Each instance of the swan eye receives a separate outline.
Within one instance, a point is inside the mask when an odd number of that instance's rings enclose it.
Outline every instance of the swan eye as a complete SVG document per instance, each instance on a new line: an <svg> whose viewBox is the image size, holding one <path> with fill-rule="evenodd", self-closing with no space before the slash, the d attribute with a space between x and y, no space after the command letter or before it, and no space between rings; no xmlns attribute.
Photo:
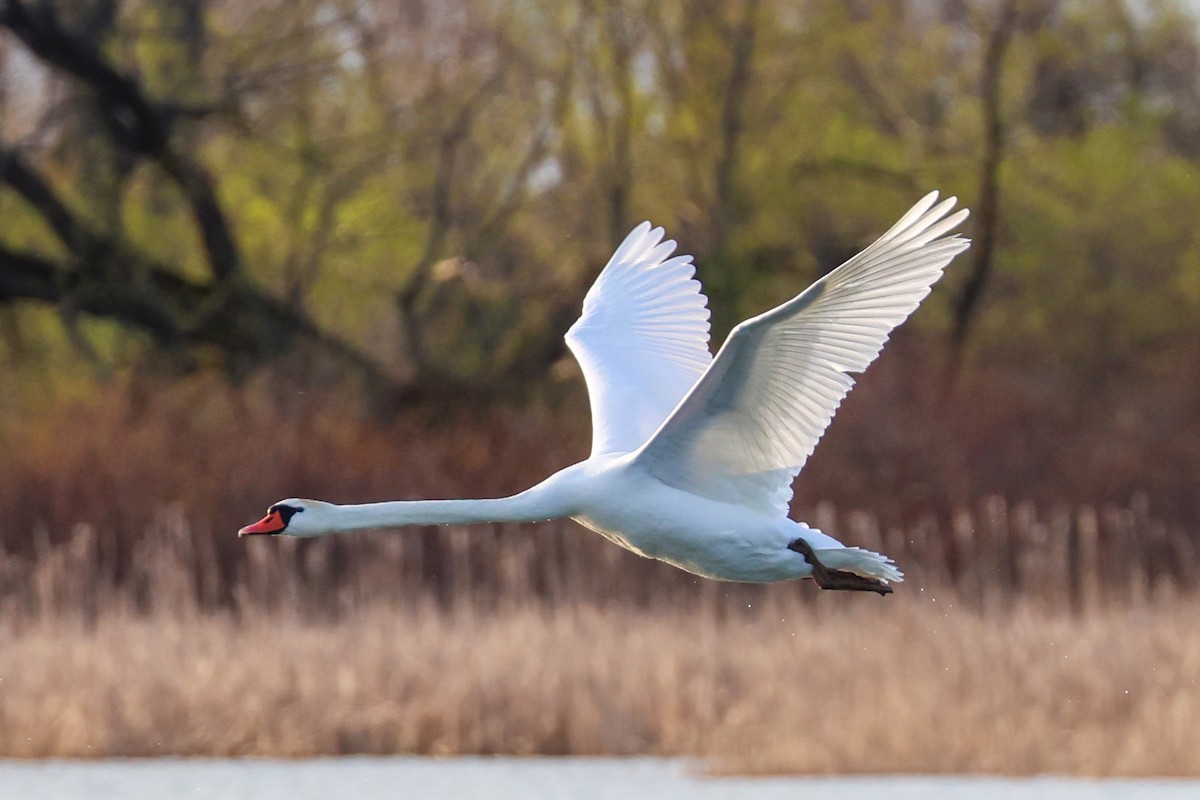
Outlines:
<svg viewBox="0 0 1200 800"><path fill-rule="evenodd" d="M305 509L286 505L280 504L271 508L269 513L277 513L286 527L290 522L291 518L297 513L301 512Z"/></svg>

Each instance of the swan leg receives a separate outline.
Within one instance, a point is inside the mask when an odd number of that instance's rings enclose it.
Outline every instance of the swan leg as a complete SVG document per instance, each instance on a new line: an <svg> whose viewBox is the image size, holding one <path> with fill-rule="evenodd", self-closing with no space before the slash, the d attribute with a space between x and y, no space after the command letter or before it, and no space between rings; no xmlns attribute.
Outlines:
<svg viewBox="0 0 1200 800"><path fill-rule="evenodd" d="M893 592L892 588L880 580L865 577L846 571L829 568L819 560L810 544L802 538L798 538L788 544L788 549L801 554L812 567L814 580L822 589L860 591L872 591L885 596Z"/></svg>

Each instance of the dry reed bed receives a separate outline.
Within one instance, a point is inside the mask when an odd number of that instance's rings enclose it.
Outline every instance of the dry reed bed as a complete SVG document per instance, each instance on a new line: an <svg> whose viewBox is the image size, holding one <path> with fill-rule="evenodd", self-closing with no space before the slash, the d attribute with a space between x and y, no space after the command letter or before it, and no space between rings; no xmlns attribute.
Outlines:
<svg viewBox="0 0 1200 800"><path fill-rule="evenodd" d="M1200 637L1191 603L1182 599L1071 616L1025 605L992 619L915 588L890 599L827 594L808 601L777 591L734 613L714 600L651 610L574 604L517 606L502 611L440 610L431 604L363 606L334 625L283 613L133 615L112 610L91 624L62 618L9 618L0 628L0 755L8 757L198 755L303 756L344 753L688 754L705 758L715 770L743 772L1055 772L1091 775L1200 775Z"/></svg>
<svg viewBox="0 0 1200 800"><path fill-rule="evenodd" d="M260 557L232 534L279 497L307 495L346 503L389 498L494 496L519 490L586 454L590 432L582 383L570 381L539 401L480 409L412 409L384 426L350 414L347 398L296 392L288 380L234 389L208 377L164 384L149 379L117 381L88 399L0 412L0 614L12 603L101 603L101 596L120 588L144 607L159 591L164 555L191 570L192 591L204 608L236 608L245 598L282 596L271 574L289 572L288 593L329 605L331 596L391 595L398 576L440 596L490 603L509 594L594 600L612 592L654 603L665 593L690 597L692 577L627 557L573 526L478 526L468 530L407 532L403 537L345 538L288 549L273 541ZM894 351L855 390L797 486L797 515L847 542L886 551L918 582L950 583L981 608L1015 594L1083 607L1096 601L1200 589L1200 528L1190 461L1167 469L1180 492L1163 492L1152 479L1119 480L1105 467L1102 482L1084 478L1094 447L1046 480L1037 477L1049 462L1020 443L1022 426L986 416L999 405L994 388L973 402L962 399L975 426L960 430L932 398L902 389L937 384L907 370ZM1036 437L1059 458L1072 451L1060 438ZM1130 459L1141 474L1161 447ZM57 583L58 562L70 563L68 586ZM1065 436L1074 430L1066 419L1055 426ZM870 514L852 510L868 502Z"/></svg>
<svg viewBox="0 0 1200 800"><path fill-rule="evenodd" d="M381 602L393 605L428 599L447 606L506 607L537 599L556 604L578 602L650 606L722 597L730 605L755 601L762 588L711 583L657 562L636 557L568 521L528 525L505 524L421 529L305 540L257 537L239 541L230 533L217 537L187 519L180 505L163 506L123 561L92 525L78 524L55 545L41 544L29 556L0 552L0 614L27 616L81 615L92 619L117 607L149 612L274 611L286 608L312 616L333 617ZM1200 585L1200 560L1187 533L1153 518L1143 497L1127 508L1060 505L1043 511L1031 502L1011 503L994 495L943 520L931 513L906 526L881 524L877 517L861 511L841 513L825 502L803 516L849 543L891 554L909 577L906 585L952 587L962 602L982 611L1004 610L1017 598L1078 611L1101 604L1116 605L1195 591ZM221 558L215 541L235 545L233 558Z"/></svg>
<svg viewBox="0 0 1200 800"><path fill-rule="evenodd" d="M1200 633L1192 618L1200 566L1187 516L1157 518L1143 497L1122 506L1013 502L994 495L955 513L922 501L932 512L869 514L816 504L801 515L844 540L893 554L910 577L889 599L816 592L810 584L757 587L713 583L626 553L569 523L483 526L296 541L236 541L231 532L279 496L308 494L342 500L413 496L494 495L521 488L586 448L586 431L567 431L549 448L550 415L545 409L432 432L413 419L384 434L329 424L320 414L288 419L198 391L196 401L127 421L122 403L102 404L61 424L0 432L0 444L23 456L0 467L0 755L22 757L189 754L458 753L688 754L704 757L718 770L761 772L909 771L1062 772L1103 775L1200 775ZM821 478L835 485L872 458L828 460ZM874 487L882 499L904 494Z"/></svg>

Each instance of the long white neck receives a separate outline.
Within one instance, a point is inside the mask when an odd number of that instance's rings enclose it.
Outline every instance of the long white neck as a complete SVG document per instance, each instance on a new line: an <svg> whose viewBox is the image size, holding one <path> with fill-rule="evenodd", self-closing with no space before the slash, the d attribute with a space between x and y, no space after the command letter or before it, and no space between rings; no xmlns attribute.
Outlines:
<svg viewBox="0 0 1200 800"><path fill-rule="evenodd" d="M543 491L536 491L536 488L513 496L493 499L397 501L350 505L334 505L330 507L331 527L337 531L346 531L414 525L541 521L567 515L569 510L551 494Z"/></svg>

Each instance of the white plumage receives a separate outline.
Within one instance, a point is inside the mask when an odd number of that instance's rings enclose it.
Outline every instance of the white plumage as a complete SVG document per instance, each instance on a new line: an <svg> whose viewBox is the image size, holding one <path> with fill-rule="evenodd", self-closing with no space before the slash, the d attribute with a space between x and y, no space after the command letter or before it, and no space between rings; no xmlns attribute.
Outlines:
<svg viewBox="0 0 1200 800"><path fill-rule="evenodd" d="M791 300L736 327L714 359L708 350L709 313L689 255L672 256L676 245L646 221L634 229L616 251L584 299L583 313L565 338L580 363L588 386L594 423L591 457L514 496L489 500L401 501L345 506L293 498L274 505L264 519L240 532L309 536L365 528L417 524L546 519L567 515L627 548L705 576L725 580L768 581L813 576L826 588L890 591L886 584L903 576L885 556L853 547L787 517L792 485L859 373L876 358L892 330L912 313L953 257L968 246L968 240L950 233L968 217L965 209L950 215L955 198L937 202L937 192L927 195L878 240Z"/></svg>
<svg viewBox="0 0 1200 800"><path fill-rule="evenodd" d="M592 457L635 450L658 428L713 360L709 350L709 311L689 255L670 257L676 242L662 240L664 230L643 222L626 237L585 297L582 315L564 337L587 377L593 420Z"/></svg>
<svg viewBox="0 0 1200 800"><path fill-rule="evenodd" d="M954 255L969 246L961 237L938 238L966 220L966 209L944 219L955 203L954 197L935 205L937 193L930 193L872 246L820 279L793 300L736 326L711 366L661 431L645 445L642 458L656 476L670 485L718 500L741 504L766 513L787 514L793 482L853 384L851 373L863 371L876 358L891 331L912 313Z"/></svg>

